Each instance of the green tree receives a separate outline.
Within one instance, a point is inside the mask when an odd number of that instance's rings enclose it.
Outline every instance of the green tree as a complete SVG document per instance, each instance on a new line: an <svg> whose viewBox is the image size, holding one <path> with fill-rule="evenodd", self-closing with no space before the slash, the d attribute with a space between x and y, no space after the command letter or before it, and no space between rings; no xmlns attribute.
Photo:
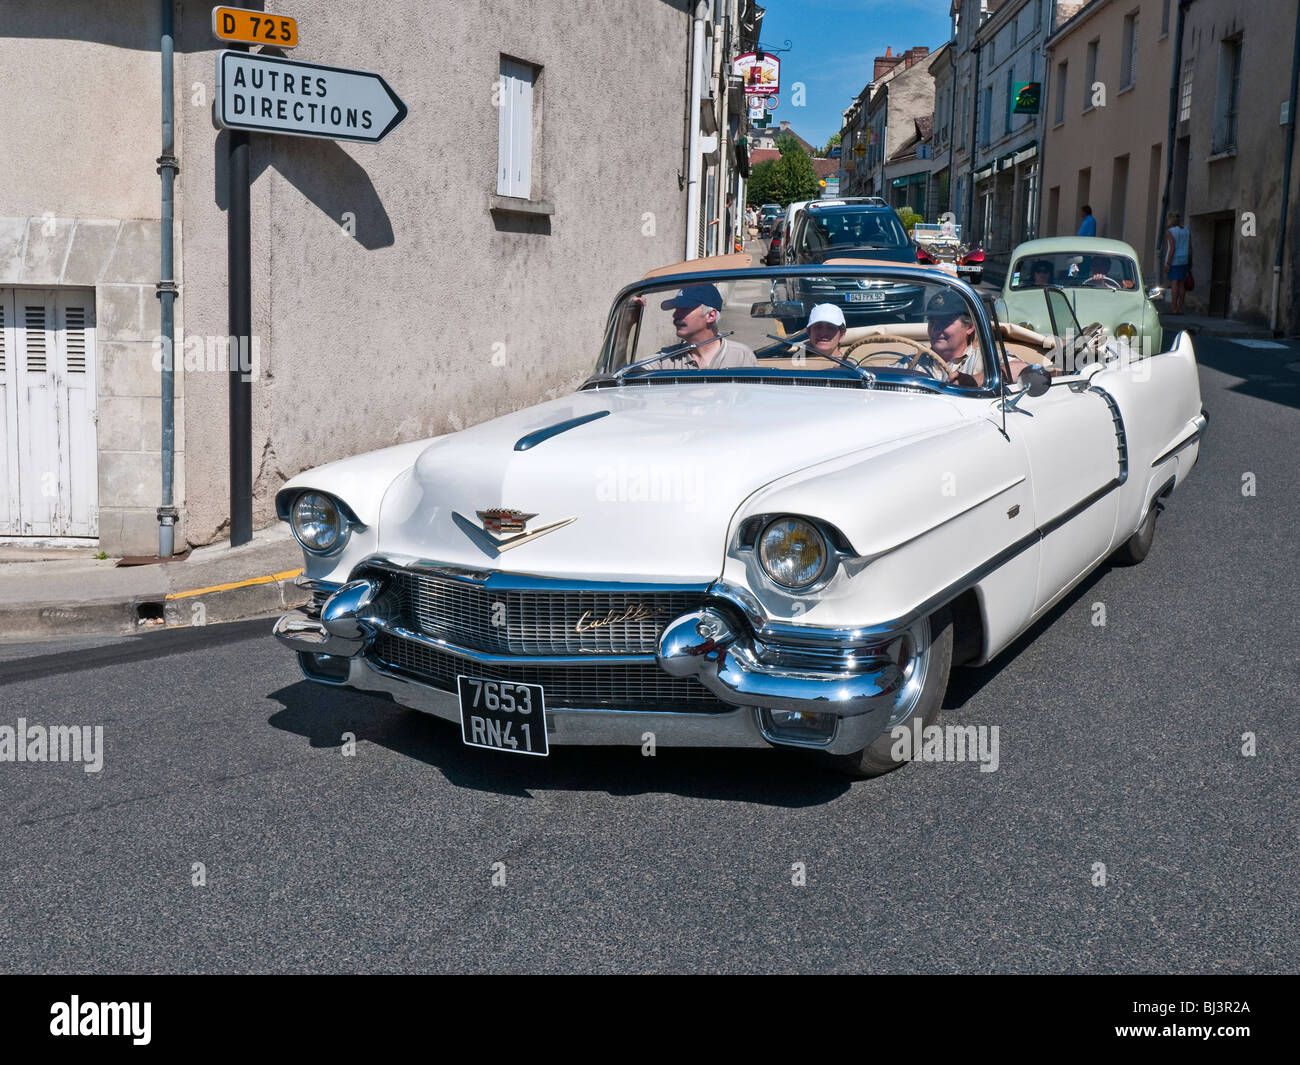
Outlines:
<svg viewBox="0 0 1300 1065"><path fill-rule="evenodd" d="M777 202L774 196L774 171L777 161L769 160L758 163L752 167L747 187L747 203L754 206L760 206L766 203Z"/></svg>
<svg viewBox="0 0 1300 1065"><path fill-rule="evenodd" d="M773 202L788 203L816 198L820 192L817 176L811 160L803 149L795 141L793 146L782 153L781 157L773 163Z"/></svg>
<svg viewBox="0 0 1300 1065"><path fill-rule="evenodd" d="M841 144L841 132L837 131L831 135L821 153L821 157L828 157L831 149Z"/></svg>
<svg viewBox="0 0 1300 1065"><path fill-rule="evenodd" d="M791 151L803 151L802 147L797 139L791 133L783 133L777 137L775 143L777 149L783 156Z"/></svg>

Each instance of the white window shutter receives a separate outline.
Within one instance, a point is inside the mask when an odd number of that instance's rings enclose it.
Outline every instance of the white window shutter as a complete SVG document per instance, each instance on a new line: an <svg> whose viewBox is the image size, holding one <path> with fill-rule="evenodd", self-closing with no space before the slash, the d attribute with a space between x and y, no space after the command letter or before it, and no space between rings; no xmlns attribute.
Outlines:
<svg viewBox="0 0 1300 1065"><path fill-rule="evenodd" d="M530 69L519 64L519 75L516 80L515 105L512 121L512 143L511 147L514 196L528 199L531 193L531 182L533 75Z"/></svg>
<svg viewBox="0 0 1300 1065"><path fill-rule="evenodd" d="M530 199L531 189L532 121L533 94L535 74L533 69L525 64L503 58L501 62L501 109L499 122L498 163L498 195Z"/></svg>

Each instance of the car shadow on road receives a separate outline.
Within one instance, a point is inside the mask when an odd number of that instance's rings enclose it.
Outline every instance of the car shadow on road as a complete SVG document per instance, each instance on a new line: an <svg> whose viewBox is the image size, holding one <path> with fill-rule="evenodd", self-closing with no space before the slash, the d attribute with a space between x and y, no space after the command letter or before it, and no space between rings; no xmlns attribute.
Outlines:
<svg viewBox="0 0 1300 1065"><path fill-rule="evenodd" d="M314 748L339 748L346 733L438 769L454 786L525 798L538 791L604 792L611 795L665 794L793 808L821 805L843 796L854 782L796 751L675 748L660 747L652 758L642 754L640 747L553 747L547 758L500 754L464 745L457 725L399 705L386 697L344 688L326 688L305 680L268 693L282 707L267 720L273 727L306 738Z"/></svg>

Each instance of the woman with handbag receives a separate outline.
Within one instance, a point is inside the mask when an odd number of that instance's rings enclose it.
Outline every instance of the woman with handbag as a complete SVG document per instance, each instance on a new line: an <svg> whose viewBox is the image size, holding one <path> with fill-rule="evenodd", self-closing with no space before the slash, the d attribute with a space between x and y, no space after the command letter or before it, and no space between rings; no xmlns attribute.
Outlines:
<svg viewBox="0 0 1300 1065"><path fill-rule="evenodd" d="M1170 315L1180 315L1184 313L1185 293L1195 285L1191 275L1189 230L1181 224L1180 214L1172 212L1167 216L1168 228L1165 235L1164 264L1167 278L1171 285L1171 302Z"/></svg>

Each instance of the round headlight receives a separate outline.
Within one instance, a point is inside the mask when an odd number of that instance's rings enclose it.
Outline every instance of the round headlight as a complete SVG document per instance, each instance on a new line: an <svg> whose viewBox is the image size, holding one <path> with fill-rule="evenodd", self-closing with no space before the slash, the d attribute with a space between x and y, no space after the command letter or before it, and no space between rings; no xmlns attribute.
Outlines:
<svg viewBox="0 0 1300 1065"><path fill-rule="evenodd" d="M347 534L347 524L335 501L327 495L316 492L303 492L294 502L291 515L291 526L295 536L303 547L312 552L327 553L341 545Z"/></svg>
<svg viewBox="0 0 1300 1065"><path fill-rule="evenodd" d="M826 569L829 553L825 539L815 526L799 518L784 516L771 521L761 532L758 543L759 560L765 573L777 584L790 589L802 589L814 584Z"/></svg>
<svg viewBox="0 0 1300 1065"><path fill-rule="evenodd" d="M1137 335L1137 328L1131 323L1121 323L1114 331L1115 336L1120 339L1129 340Z"/></svg>

